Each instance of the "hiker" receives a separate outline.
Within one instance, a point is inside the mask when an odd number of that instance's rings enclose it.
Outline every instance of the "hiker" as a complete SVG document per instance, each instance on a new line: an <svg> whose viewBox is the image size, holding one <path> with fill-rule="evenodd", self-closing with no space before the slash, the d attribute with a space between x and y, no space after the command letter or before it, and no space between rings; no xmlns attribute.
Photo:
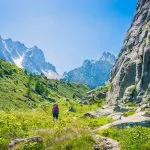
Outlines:
<svg viewBox="0 0 150 150"><path fill-rule="evenodd" d="M52 112L53 116L53 120L57 120L58 118L59 113L59 109L58 104L54 104L53 107Z"/></svg>

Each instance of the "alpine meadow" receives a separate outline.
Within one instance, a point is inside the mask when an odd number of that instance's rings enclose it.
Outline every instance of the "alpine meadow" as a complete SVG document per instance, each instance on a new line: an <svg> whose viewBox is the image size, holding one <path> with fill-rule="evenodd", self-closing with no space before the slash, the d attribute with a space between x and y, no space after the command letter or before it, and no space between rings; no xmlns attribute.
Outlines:
<svg viewBox="0 0 150 150"><path fill-rule="evenodd" d="M36 0L16 0L12 1L6 0L1 0L0 5L1 28L0 45L0 150L150 150L150 0L65 0L42 0L44 1ZM123 45L121 43L124 38ZM32 46L35 44L39 46Z"/></svg>

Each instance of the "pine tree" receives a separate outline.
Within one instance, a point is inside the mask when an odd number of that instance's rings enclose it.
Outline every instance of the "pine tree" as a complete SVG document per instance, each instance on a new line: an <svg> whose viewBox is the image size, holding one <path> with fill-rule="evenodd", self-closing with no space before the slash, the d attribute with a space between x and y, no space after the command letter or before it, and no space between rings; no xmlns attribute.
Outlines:
<svg viewBox="0 0 150 150"><path fill-rule="evenodd" d="M43 95L45 90L43 84L42 85L40 81L37 81L35 88L35 90L38 94Z"/></svg>
<svg viewBox="0 0 150 150"><path fill-rule="evenodd" d="M28 88L27 91L27 95L30 99L31 97L31 88L32 78L32 74L30 74L28 82L28 86L27 84Z"/></svg>

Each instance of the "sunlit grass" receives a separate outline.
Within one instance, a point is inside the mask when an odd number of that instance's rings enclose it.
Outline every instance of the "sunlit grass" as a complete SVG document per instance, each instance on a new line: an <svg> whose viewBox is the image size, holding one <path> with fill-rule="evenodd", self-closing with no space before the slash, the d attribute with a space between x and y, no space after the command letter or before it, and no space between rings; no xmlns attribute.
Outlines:
<svg viewBox="0 0 150 150"><path fill-rule="evenodd" d="M76 147L75 145L78 145L83 139L83 143L87 143L86 140L91 139L90 136L90 128L100 126L109 122L111 121L104 117L103 117L95 119L85 118L84 119L83 114L87 112L92 110L96 110L99 106L96 104L90 105L86 105L80 104L71 100L67 101L59 100L58 104L59 104L60 113L59 118L57 121L53 121L52 114L52 109L53 103L43 103L43 105L40 105L37 109L13 110L7 112L5 111L0 111L1 116L0 117L0 136L1 134L0 143L0 147L6 148L7 144L12 140L18 138L30 137L37 136L42 136L44 140L42 144L43 148L54 147L58 147L64 143L62 149L69 145ZM74 107L75 111L76 112L72 112L68 111L70 107ZM30 147L31 146L37 146L36 142L32 144L28 143ZM93 143L93 140L91 140L91 143Z"/></svg>

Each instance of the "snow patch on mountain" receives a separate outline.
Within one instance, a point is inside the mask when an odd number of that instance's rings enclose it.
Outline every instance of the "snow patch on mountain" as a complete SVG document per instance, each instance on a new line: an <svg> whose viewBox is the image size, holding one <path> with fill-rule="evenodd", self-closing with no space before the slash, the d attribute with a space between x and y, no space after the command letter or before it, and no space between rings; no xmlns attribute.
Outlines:
<svg viewBox="0 0 150 150"><path fill-rule="evenodd" d="M42 71L46 77L53 79L59 79L57 80L61 79L61 76L57 73L50 70L46 71L42 70Z"/></svg>
<svg viewBox="0 0 150 150"><path fill-rule="evenodd" d="M7 49L8 51L8 47L5 41L3 39L2 42L6 51Z"/></svg>
<svg viewBox="0 0 150 150"><path fill-rule="evenodd" d="M32 73L39 74L37 75L43 74L49 78L54 79L58 78L59 80L60 76L56 71L56 67L51 64L47 62L46 63L45 57L42 50L35 46L32 48L28 48L23 44L18 41L12 41L12 39L2 39L1 35L0 37L0 59L3 59L11 63L16 65L17 66L22 69L26 69L28 71Z"/></svg>
<svg viewBox="0 0 150 150"><path fill-rule="evenodd" d="M19 58L15 59L13 59L13 60L16 65L17 66L22 69L23 69L23 65L22 65L24 58L24 56L20 56Z"/></svg>

